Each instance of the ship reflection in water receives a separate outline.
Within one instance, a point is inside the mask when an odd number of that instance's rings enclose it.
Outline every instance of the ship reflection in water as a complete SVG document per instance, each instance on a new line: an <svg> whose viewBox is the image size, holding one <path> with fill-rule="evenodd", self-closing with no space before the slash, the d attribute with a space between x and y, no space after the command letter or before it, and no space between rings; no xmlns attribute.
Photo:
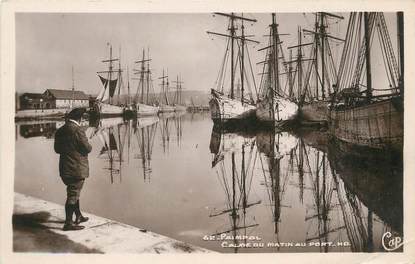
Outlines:
<svg viewBox="0 0 415 264"><path fill-rule="evenodd" d="M278 132L273 130L255 131L223 131L212 125L208 114L193 113L180 114L170 113L164 115L127 120L120 118L103 119L99 122L81 124L94 148L90 156L90 177L87 181L83 195L86 211L143 228L203 247L226 253L263 252L383 252L382 235L387 232L403 237L403 183L402 158L392 154L365 152L332 140L325 132L313 131ZM58 157L53 151L54 132L63 125L63 121L36 121L16 124L16 162L15 191L60 203L64 200L64 187L58 177Z"/></svg>
<svg viewBox="0 0 415 264"><path fill-rule="evenodd" d="M213 234L223 245L230 246L235 253L242 249L246 252L251 252L245 247L255 247L274 248L274 251L310 251L310 246L321 252L341 251L364 252L384 251L381 242L382 235L386 232L391 232L396 236L402 237L403 218L402 159L382 153L356 153L331 140L325 132L313 131L301 131L295 135L287 132L278 132L270 130L252 133L222 132L215 127L212 132L210 149L213 156L212 166L218 170L219 184L224 187L226 208L220 212L212 215L228 214L230 226L228 230L220 231ZM268 225L273 227L273 237L263 232L261 242L245 240L249 235L258 233L249 229L258 226L257 221L246 222L250 207L261 203L269 208ZM263 194L264 200L248 202L248 196L251 190L252 177L262 178ZM251 213L251 219L257 219Z"/></svg>

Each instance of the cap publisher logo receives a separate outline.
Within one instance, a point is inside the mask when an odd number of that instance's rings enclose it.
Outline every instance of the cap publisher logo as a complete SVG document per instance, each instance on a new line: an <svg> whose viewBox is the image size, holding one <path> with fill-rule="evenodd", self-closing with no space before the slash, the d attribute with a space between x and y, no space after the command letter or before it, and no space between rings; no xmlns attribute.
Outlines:
<svg viewBox="0 0 415 264"><path fill-rule="evenodd" d="M382 239L382 244L383 248L387 251L394 251L401 247L403 245L403 241L401 237L393 237L392 233L391 232L387 232L383 234Z"/></svg>

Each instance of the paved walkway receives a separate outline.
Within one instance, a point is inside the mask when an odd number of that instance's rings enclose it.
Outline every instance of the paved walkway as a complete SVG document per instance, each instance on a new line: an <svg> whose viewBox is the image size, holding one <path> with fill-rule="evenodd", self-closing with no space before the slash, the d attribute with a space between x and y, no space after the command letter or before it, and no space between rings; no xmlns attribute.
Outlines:
<svg viewBox="0 0 415 264"><path fill-rule="evenodd" d="M61 253L65 252L78 253L210 253L211 251L182 242L151 232L118 222L90 214L83 213L91 219L82 225L87 227L80 231L62 231L65 216L63 206L18 193L15 193L14 202L13 225L13 248L15 252L46 252Z"/></svg>

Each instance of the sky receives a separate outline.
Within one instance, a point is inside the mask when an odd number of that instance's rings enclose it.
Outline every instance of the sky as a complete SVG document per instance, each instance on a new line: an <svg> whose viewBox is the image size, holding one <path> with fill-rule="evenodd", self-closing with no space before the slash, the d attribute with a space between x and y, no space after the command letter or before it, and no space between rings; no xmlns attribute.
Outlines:
<svg viewBox="0 0 415 264"><path fill-rule="evenodd" d="M138 68L133 62L141 58L143 48L150 48L151 64L154 79L161 77L163 68L168 72L170 81L175 80L177 74L181 74L185 89L209 92L216 80L225 49L226 43L223 37L207 35L206 31L226 33L228 20L224 17L208 13L174 14L130 13L126 14L118 13L16 13L16 91L41 93L48 89L71 89L72 83L71 67L74 66L75 89L91 94L98 94L101 88L101 84L96 72L107 68L101 61L109 57L109 42L112 46L114 55L118 57L121 48L121 64L124 69ZM277 13L276 17L280 33L291 34L283 37L285 47L297 44L297 26L311 30L313 29L314 13ZM250 45L251 59L258 74L261 66L254 63L264 60L265 53L256 51L266 45L266 35L269 30L268 26L271 22L271 13L246 13L245 17L258 19L258 22L246 25L246 33L254 35L253 39L260 41L260 44ZM348 14L335 13L344 16L345 20L333 20L328 31L339 38L344 38L346 31ZM333 42L334 55L339 59L341 52L341 44ZM387 14L387 21L394 20L394 14ZM137 87L137 80L130 80L131 87ZM154 87L159 90L159 80L155 80ZM390 25L389 29L396 32L396 25ZM394 45L396 40L392 38Z"/></svg>

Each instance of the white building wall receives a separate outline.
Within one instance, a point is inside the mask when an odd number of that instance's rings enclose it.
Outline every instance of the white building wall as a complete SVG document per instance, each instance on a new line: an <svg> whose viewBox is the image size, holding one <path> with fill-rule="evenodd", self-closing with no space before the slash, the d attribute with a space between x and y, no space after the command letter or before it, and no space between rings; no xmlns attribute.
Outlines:
<svg viewBox="0 0 415 264"><path fill-rule="evenodd" d="M68 100L56 100L56 108L67 108L71 107L71 99L66 99ZM73 103L73 107L88 107L89 105L89 101L87 100L74 100Z"/></svg>

